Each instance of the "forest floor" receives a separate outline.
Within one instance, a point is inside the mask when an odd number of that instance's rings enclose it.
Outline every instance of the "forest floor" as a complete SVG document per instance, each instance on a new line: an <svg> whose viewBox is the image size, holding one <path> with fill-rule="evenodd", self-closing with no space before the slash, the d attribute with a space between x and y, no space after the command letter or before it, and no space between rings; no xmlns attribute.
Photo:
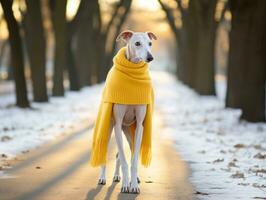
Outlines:
<svg viewBox="0 0 266 200"><path fill-rule="evenodd" d="M213 97L201 97L182 84L176 81L174 77L167 73L161 72L152 72L152 78L154 83L156 100L155 99L154 144L153 165L147 169L141 169L141 195L137 196L132 195L128 198L149 199L150 195L163 199L191 198L193 192L196 199L266 199L266 123L250 123L239 121L240 110L224 109L223 96L225 87L223 83L219 84L218 90L219 98ZM75 195L82 191L82 199L91 199L89 195L102 199L110 197L119 198L125 197L118 194L119 187L111 183L113 169L108 171L108 181L107 186L103 187L96 186L98 172L88 165L91 132L87 129L93 123L98 107L102 85L86 88L77 93L67 91L66 98L51 98L49 103L42 104L34 103L31 109L22 110L14 107L10 104L15 101L13 95L5 95L0 97L0 115L1 119L0 136L0 152L1 156L0 165L0 194L7 194L7 188L11 189L10 194L22 198L47 195L56 195L60 197ZM111 149L110 168L113 168L114 150ZM190 183L186 182L188 176ZM79 131L81 127L86 129Z"/></svg>

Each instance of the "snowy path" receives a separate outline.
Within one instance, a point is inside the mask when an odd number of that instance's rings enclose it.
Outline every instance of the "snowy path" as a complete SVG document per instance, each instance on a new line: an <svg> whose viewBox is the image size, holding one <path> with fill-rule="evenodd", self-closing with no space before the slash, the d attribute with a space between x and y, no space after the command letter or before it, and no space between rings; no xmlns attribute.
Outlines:
<svg viewBox="0 0 266 200"><path fill-rule="evenodd" d="M120 194L121 183L112 183L114 168L116 148L115 143L113 138L110 147L110 151L107 168L107 184L104 186L98 186L97 184L99 169L90 167L88 161L90 151L91 137L90 130L81 131L64 137L50 144L45 145L35 151L19 156L17 160L12 163L13 167L6 172L12 177L0 180L0 199L14 199L18 200L27 199L49 200L72 199L80 200L89 199L87 200L97 199L101 200L106 199L141 199L145 200L150 199L163 199L176 200L174 199L187 200L192 199L192 189L187 180L188 174L186 165L175 151L173 144L167 140L161 140L161 121L157 113L154 120L155 128L153 142L154 140L153 164L148 168L140 168L139 176L141 180L140 188L141 190L141 195L129 194ZM177 171L179 173L172 173Z"/></svg>

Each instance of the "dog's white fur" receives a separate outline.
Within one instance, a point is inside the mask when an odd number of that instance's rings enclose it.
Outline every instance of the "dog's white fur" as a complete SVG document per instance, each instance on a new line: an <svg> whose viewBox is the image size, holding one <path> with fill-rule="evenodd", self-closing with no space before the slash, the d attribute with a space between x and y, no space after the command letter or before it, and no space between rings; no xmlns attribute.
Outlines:
<svg viewBox="0 0 266 200"><path fill-rule="evenodd" d="M114 176L113 181L118 182L120 181L120 165L122 170L122 185L121 192L126 192L139 193L140 191L138 184L139 180L137 174L139 155L140 148L142 139L143 129L143 122L146 115L146 105L134 105L118 104L114 104L113 109L113 118L111 124L110 135L114 127L116 141L118 148L118 152L116 158L116 164ZM126 42L126 56L129 61L136 63L143 61L149 62L153 60L151 52L152 39L157 39L155 35L151 32L140 32L124 31L117 37L117 41L120 41L121 39ZM131 179L129 182L129 173L128 166L125 155L123 146L122 131L123 131L126 137L130 147L131 151ZM134 148L132 148L132 141L129 126L136 121L136 128ZM99 179L99 184L106 184L106 166L101 166L100 178ZM134 152L131 150L134 149Z"/></svg>

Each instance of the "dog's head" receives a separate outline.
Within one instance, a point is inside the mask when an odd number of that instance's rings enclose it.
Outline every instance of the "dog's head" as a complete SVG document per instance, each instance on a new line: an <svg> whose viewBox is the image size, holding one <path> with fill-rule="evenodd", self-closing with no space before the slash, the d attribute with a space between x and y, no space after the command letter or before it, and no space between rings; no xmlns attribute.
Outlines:
<svg viewBox="0 0 266 200"><path fill-rule="evenodd" d="M153 40L157 40L157 38L154 33L150 32L135 32L127 30L128 31L124 31L118 35L116 41L118 41L122 40L127 43L127 52L130 60L137 63L138 62L142 61L149 62L153 60L153 57L151 53L152 41Z"/></svg>

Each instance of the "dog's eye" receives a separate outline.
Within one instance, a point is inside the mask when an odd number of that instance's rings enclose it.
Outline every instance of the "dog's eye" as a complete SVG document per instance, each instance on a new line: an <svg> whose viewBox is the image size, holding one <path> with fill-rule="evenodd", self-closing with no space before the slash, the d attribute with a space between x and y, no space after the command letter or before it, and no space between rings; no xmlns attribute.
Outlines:
<svg viewBox="0 0 266 200"><path fill-rule="evenodd" d="M142 44L140 42L136 42L135 44L136 46L140 46Z"/></svg>
<svg viewBox="0 0 266 200"><path fill-rule="evenodd" d="M152 42L149 42L149 46L152 46Z"/></svg>

